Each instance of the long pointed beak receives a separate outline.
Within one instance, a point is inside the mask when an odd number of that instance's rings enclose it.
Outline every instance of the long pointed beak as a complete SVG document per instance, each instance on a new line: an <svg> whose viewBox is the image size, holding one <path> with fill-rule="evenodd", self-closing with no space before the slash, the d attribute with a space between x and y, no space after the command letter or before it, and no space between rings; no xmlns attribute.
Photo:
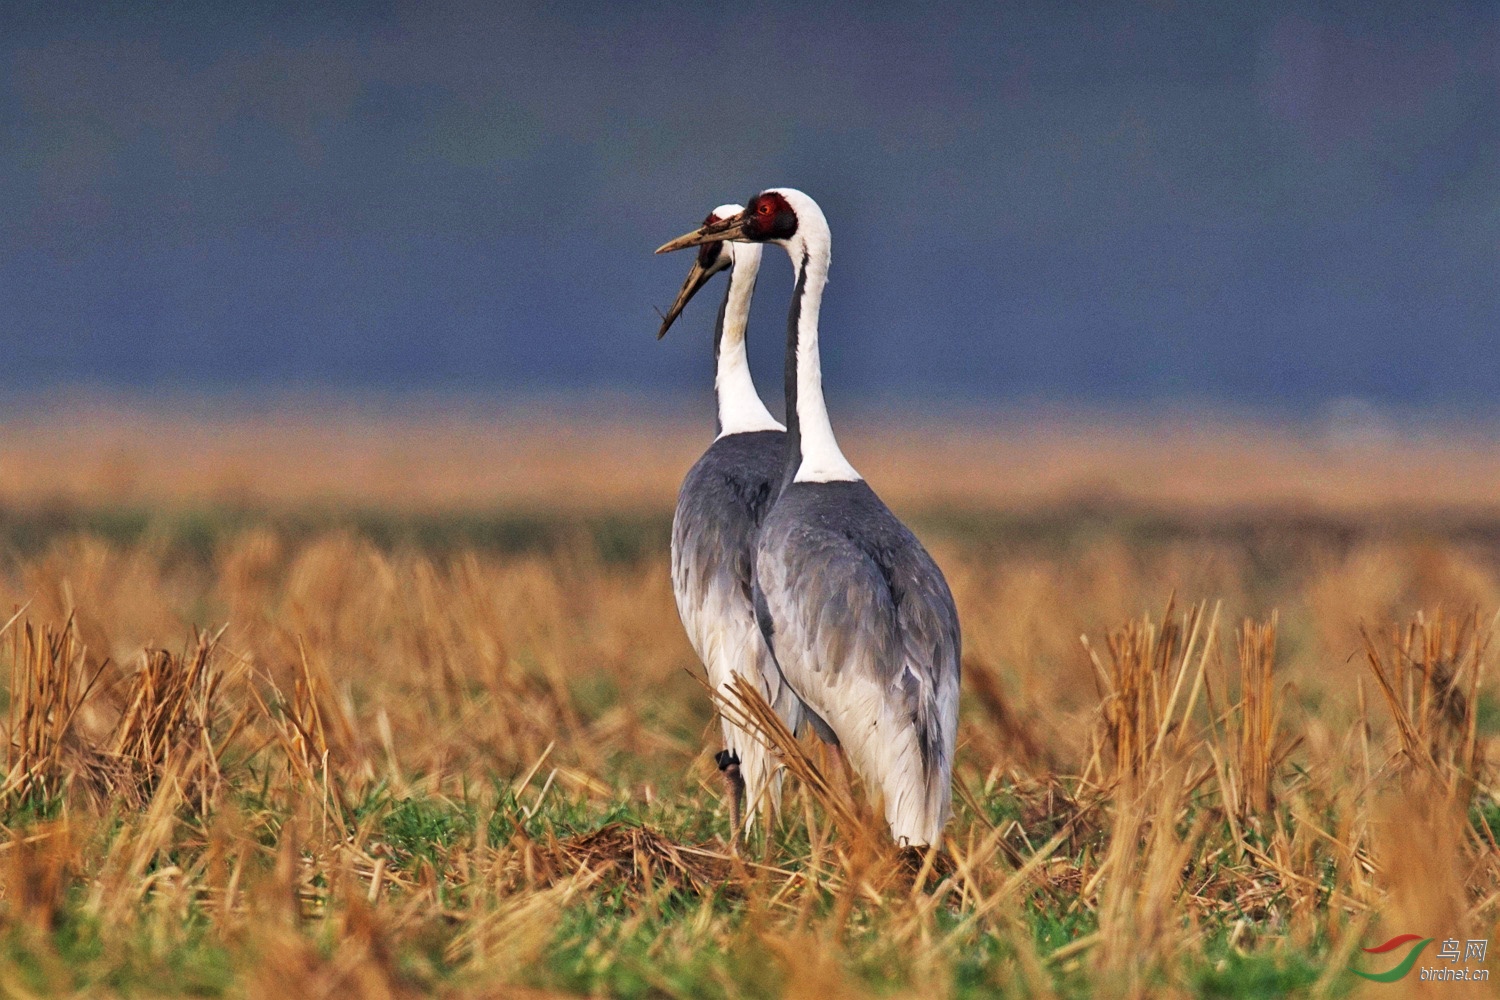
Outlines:
<svg viewBox="0 0 1500 1000"><path fill-rule="evenodd" d="M744 229L750 218L743 213L726 219L707 224L700 228L668 242L657 249L654 253L661 254L713 242L745 240Z"/></svg>
<svg viewBox="0 0 1500 1000"><path fill-rule="evenodd" d="M664 337L670 327L688 303L709 281L723 266L705 267L700 260L695 262L672 306L662 317L662 323L657 335L658 340Z"/></svg>

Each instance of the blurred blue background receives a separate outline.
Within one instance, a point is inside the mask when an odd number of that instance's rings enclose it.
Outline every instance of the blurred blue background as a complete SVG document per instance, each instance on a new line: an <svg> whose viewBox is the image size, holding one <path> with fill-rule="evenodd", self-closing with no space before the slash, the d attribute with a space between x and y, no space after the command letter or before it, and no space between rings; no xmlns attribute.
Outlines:
<svg viewBox="0 0 1500 1000"><path fill-rule="evenodd" d="M1500 392L1500 6L1492 2L1297 4L581 4L224 4L12 3L0 14L0 388L90 385L112 391L416 393L520 400L546 394L700 394L709 383L708 330L719 288L658 345L653 307L668 305L690 261L650 253L717 205L772 185L800 186L822 202L834 229L834 270L824 314L826 383L844 401L1133 406L1171 400L1302 413L1351 396L1383 406L1492 411ZM755 317L755 364L773 397L790 273L779 251L763 275Z"/></svg>

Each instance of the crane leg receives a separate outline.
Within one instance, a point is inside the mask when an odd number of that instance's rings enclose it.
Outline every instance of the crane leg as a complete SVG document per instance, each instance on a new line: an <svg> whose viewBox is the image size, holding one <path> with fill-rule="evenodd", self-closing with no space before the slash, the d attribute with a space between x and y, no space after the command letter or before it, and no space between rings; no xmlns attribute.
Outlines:
<svg viewBox="0 0 1500 1000"><path fill-rule="evenodd" d="M742 843L743 804L745 792L745 785L740 769L740 762L738 756L730 750L719 751L715 758L721 773L729 806L731 833L730 843L733 850L738 853Z"/></svg>

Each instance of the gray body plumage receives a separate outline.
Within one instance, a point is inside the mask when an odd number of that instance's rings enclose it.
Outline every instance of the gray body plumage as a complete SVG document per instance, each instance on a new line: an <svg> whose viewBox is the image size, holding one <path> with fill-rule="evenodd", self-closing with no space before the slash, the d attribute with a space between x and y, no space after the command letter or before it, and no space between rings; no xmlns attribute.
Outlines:
<svg viewBox="0 0 1500 1000"><path fill-rule="evenodd" d="M955 743L959 689L960 631L952 595L940 571L921 544L864 482L789 482L762 525L756 553L756 600L758 621L783 675L812 714L835 734L866 785L884 796L886 818L898 843L936 843L950 811L952 755Z"/></svg>
<svg viewBox="0 0 1500 1000"><path fill-rule="evenodd" d="M779 488L785 459L785 433L780 431L761 431L720 436L690 470L681 487L674 516L671 548L673 589L686 633L708 672L711 687L725 694L735 672L746 676L795 732L800 719L800 703L783 680L755 622L751 570L757 534ZM725 747L739 758L752 817L766 808L778 809L780 781L770 754L757 738L721 716Z"/></svg>

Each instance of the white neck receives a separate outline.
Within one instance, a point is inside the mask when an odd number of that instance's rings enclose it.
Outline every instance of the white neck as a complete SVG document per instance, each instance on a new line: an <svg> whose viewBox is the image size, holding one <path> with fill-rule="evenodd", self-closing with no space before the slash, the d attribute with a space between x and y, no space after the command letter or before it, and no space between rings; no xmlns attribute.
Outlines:
<svg viewBox="0 0 1500 1000"><path fill-rule="evenodd" d="M802 292L796 332L796 413L799 426L801 461L794 477L795 482L858 481L862 478L842 453L832 429L822 388L819 343L819 314L831 257L831 235L821 211L812 200L799 192L782 191L785 196L798 195L793 204L798 216L798 233L783 244L791 257Z"/></svg>
<svg viewBox="0 0 1500 1000"><path fill-rule="evenodd" d="M783 425L774 419L758 394L753 381L746 350L746 334L750 307L761 258L761 246L752 244L732 245L734 263L723 309L716 361L716 388L720 436L757 431L784 430Z"/></svg>

